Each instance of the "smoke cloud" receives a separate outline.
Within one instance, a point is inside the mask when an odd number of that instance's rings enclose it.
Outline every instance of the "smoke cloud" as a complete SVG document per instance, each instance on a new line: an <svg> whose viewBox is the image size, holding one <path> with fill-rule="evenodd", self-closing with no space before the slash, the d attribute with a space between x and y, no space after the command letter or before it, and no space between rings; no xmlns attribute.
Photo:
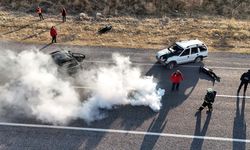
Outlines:
<svg viewBox="0 0 250 150"><path fill-rule="evenodd" d="M139 68L132 67L129 57L125 57L118 54L113 54L113 58L114 64L107 67L101 67L97 69L87 72L87 74L85 70L85 76L80 76L81 82L86 85L93 88L91 96L88 100L83 103L80 115L86 120L90 122L94 120L101 119L106 116L100 113L99 108L111 109L118 105L128 105L137 106L141 105L148 106L156 112L160 110L161 106L161 97L163 96L165 91L162 89L156 89L157 83L153 82L153 77L143 77ZM87 78L87 76L91 77L93 78Z"/></svg>
<svg viewBox="0 0 250 150"><path fill-rule="evenodd" d="M157 83L153 82L153 77L148 77L142 76L140 69L132 66L129 58L116 54L113 55L114 64L107 66L99 67L88 70L84 70L79 72L75 80L78 85L82 85L86 87L90 87L90 92L87 99L83 100L79 95L79 91L75 89L73 82L64 78L58 73L57 68L50 56L35 49L31 50L23 51L20 53L16 53L6 50L2 50L2 54L0 57L0 79L0 116L3 118L9 111L14 115L24 115L27 117L34 117L42 122L56 124L66 124L78 118L84 119L87 123L106 117L106 114L101 113L99 109L112 109L116 106L125 105L139 106L140 105L148 106L156 112L160 110L161 106L161 98L165 91L161 89L156 89Z"/></svg>
<svg viewBox="0 0 250 150"><path fill-rule="evenodd" d="M15 115L24 115L30 117L35 117L39 120L50 123L57 124L66 124L71 120L77 118L77 114L79 111L81 103L80 103L78 94L71 85L70 83L59 78L56 67L49 55L46 55L36 50L32 50L28 51L24 51L18 54L14 53L10 51L2 51L2 55L0 57L0 67L1 73L0 75L2 83L0 87L0 112L4 113L9 112Z"/></svg>

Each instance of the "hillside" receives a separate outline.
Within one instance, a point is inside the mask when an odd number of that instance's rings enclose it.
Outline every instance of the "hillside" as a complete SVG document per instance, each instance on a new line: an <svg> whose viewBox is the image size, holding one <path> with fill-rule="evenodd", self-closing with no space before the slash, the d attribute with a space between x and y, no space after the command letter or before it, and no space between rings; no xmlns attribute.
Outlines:
<svg viewBox="0 0 250 150"><path fill-rule="evenodd" d="M39 21L38 16L24 13L19 13L8 11L0 11L0 39L7 40L11 40L23 42L40 43L48 44L51 40L49 33L51 26L56 26L58 33L58 44L67 44L93 46L120 47L129 48L160 49L176 41L191 39L199 39L205 42L208 46L210 50L229 51L245 53L250 53L250 27L249 25L250 21L246 20L238 20L232 19L204 17L199 19L193 18L170 18L166 17L160 18L147 18L141 19L130 17L123 17L101 18L99 19L91 18L87 20L79 20L79 16L68 16L68 19L66 23L62 23L61 16L59 16L44 14L45 20ZM111 31L105 34L101 35L96 34L99 28L110 23L113 27Z"/></svg>
<svg viewBox="0 0 250 150"><path fill-rule="evenodd" d="M0 0L1 5L0 10L0 39L5 40L11 40L23 42L49 43L51 39L49 33L51 26L56 26L58 33L58 43L63 44L94 46L120 47L129 48L160 49L176 41L192 39L199 39L205 42L211 51L230 51L244 53L250 53L250 18L248 6L249 0L224 0L224 4L221 0L174 0L170 2L163 0L147 0L147 2L140 0L129 0L125 1L119 0L93 0L25 0ZM34 11L38 4L45 10L44 14L45 20L40 21L37 15ZM109 24L113 26L112 30L106 34L100 35L96 34L98 29ZM63 4L68 12L67 23L62 23L61 19L60 10ZM101 17L95 18L96 11L102 13ZM86 16L81 17L80 12L84 12Z"/></svg>
<svg viewBox="0 0 250 150"><path fill-rule="evenodd" d="M144 16L155 16L159 17L166 16L175 16L173 17L188 16L217 15L232 18L246 19L250 19L250 0L1 0L0 3L2 7L12 10L16 10L24 12L34 12L35 8L39 5L44 9L46 13L57 14L61 6L65 6L68 11L72 14L78 14L82 12L92 15L99 12L107 16Z"/></svg>

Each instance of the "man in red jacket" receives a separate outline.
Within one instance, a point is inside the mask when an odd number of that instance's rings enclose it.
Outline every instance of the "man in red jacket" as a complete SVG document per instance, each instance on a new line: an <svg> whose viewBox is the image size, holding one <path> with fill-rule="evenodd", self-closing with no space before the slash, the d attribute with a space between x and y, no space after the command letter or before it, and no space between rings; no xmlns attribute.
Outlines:
<svg viewBox="0 0 250 150"><path fill-rule="evenodd" d="M65 22L66 22L66 10L63 6L62 11L62 21Z"/></svg>
<svg viewBox="0 0 250 150"><path fill-rule="evenodd" d="M50 30L50 34L52 38L52 43L56 43L56 39L57 33L55 26L52 26Z"/></svg>
<svg viewBox="0 0 250 150"><path fill-rule="evenodd" d="M172 91L177 90L178 92L179 88L179 85L182 80L183 80L183 76L181 72L178 70L172 74L170 80L171 78L172 86Z"/></svg>

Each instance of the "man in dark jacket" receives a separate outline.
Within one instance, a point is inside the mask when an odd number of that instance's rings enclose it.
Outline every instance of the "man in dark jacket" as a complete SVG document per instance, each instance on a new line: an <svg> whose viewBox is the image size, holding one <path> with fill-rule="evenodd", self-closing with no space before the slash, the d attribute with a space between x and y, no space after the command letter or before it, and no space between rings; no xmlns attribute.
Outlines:
<svg viewBox="0 0 250 150"><path fill-rule="evenodd" d="M198 111L202 111L205 107L208 107L208 111L211 112L213 109L212 105L213 105L216 95L217 92L212 89L213 88L209 88L208 87L207 92L204 98L204 102L203 102L202 106L199 107Z"/></svg>
<svg viewBox="0 0 250 150"><path fill-rule="evenodd" d="M240 91L243 85L244 85L244 95L245 95L247 88L248 84L250 81L250 70L247 71L249 72L244 72L241 77L241 79L240 77L241 82L238 88L237 93L238 95Z"/></svg>
<svg viewBox="0 0 250 150"><path fill-rule="evenodd" d="M62 12L62 18L63 22L66 22L66 10L63 6L62 10L61 14Z"/></svg>

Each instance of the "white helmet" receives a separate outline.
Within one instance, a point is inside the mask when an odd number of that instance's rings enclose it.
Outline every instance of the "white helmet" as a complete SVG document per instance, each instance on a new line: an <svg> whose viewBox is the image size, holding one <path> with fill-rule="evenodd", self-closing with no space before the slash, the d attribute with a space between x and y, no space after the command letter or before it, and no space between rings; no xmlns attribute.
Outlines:
<svg viewBox="0 0 250 150"><path fill-rule="evenodd" d="M212 88L208 88L207 91L209 93L213 92L213 89Z"/></svg>

